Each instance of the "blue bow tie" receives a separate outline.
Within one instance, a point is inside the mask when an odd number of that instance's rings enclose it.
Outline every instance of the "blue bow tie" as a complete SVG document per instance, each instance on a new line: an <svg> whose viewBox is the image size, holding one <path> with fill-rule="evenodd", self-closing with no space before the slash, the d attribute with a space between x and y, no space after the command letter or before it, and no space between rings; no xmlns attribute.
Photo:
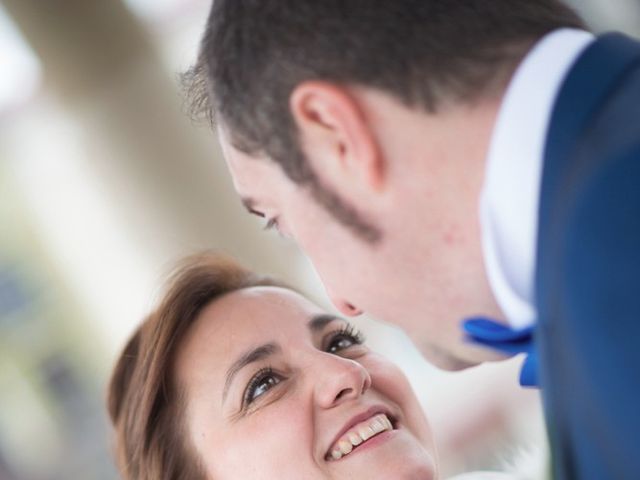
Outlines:
<svg viewBox="0 0 640 480"><path fill-rule="evenodd" d="M520 373L520 385L526 387L538 387L538 360L537 353L534 348L533 335L533 326L519 329L515 329L485 318L478 317L465 320L461 325L468 339L473 343L484 346L508 354L527 353L526 357Z"/></svg>

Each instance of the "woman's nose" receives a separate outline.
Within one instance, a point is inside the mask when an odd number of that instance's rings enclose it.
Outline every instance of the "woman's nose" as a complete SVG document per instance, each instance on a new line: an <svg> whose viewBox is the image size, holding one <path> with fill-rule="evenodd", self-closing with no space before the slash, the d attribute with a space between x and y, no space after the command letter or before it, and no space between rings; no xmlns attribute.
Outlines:
<svg viewBox="0 0 640 480"><path fill-rule="evenodd" d="M343 358L336 355L325 353L321 353L324 361L318 364L318 380L315 385L316 391L316 396L318 404L324 408L331 408L341 404L350 400L356 399L363 395L371 386L371 378L367 370L359 363L353 360Z"/></svg>

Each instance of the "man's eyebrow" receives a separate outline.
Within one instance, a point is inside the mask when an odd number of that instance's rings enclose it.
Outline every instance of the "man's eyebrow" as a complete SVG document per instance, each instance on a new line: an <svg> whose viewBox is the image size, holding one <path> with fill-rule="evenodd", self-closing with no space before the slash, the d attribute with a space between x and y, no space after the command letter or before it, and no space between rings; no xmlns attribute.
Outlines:
<svg viewBox="0 0 640 480"><path fill-rule="evenodd" d="M342 318L331 314L319 314L313 316L309 321L307 325L309 329L313 332L317 332L322 330L325 326L333 321L338 320L344 321Z"/></svg>
<svg viewBox="0 0 640 480"><path fill-rule="evenodd" d="M237 359L229 368L227 372L223 394L223 403L226 398L229 389L233 379L238 372L246 366L253 363L275 354L281 352L281 348L278 344L272 343L268 343L250 350Z"/></svg>
<svg viewBox="0 0 640 480"><path fill-rule="evenodd" d="M262 217L264 217L264 213L260 212L255 209L255 200L249 197L242 197L241 200L242 204L249 213Z"/></svg>

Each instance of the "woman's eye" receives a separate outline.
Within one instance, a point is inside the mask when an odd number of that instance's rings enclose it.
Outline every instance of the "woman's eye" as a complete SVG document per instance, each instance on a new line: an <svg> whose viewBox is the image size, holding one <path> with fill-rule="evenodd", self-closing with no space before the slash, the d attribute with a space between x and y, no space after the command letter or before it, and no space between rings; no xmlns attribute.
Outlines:
<svg viewBox="0 0 640 480"><path fill-rule="evenodd" d="M336 353L347 348L351 347L357 343L355 339L351 337L344 335L339 335L334 337L328 347L327 351L330 353Z"/></svg>
<svg viewBox="0 0 640 480"><path fill-rule="evenodd" d="M361 333L353 326L350 325L330 335L330 340L327 344L326 349L328 353L336 354L355 345L360 345L364 343L365 339L362 333Z"/></svg>
<svg viewBox="0 0 640 480"><path fill-rule="evenodd" d="M270 371L259 373L250 383L245 395L245 404L249 404L267 392L282 381L282 377Z"/></svg>

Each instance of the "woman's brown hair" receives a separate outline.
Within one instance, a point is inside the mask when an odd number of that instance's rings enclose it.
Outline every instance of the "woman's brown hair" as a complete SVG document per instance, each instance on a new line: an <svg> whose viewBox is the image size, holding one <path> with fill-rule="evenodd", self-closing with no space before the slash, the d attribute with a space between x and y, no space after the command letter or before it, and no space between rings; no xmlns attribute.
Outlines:
<svg viewBox="0 0 640 480"><path fill-rule="evenodd" d="M115 456L124 480L201 480L206 478L196 455L190 447L183 429L182 411L184 406L183 395L173 376L173 364L176 351L188 330L206 306L227 293L254 286L285 286L278 282L245 269L232 260L210 253L188 257L170 278L167 289L158 307L136 330L126 345L115 366L108 389L108 410L115 432Z"/></svg>

